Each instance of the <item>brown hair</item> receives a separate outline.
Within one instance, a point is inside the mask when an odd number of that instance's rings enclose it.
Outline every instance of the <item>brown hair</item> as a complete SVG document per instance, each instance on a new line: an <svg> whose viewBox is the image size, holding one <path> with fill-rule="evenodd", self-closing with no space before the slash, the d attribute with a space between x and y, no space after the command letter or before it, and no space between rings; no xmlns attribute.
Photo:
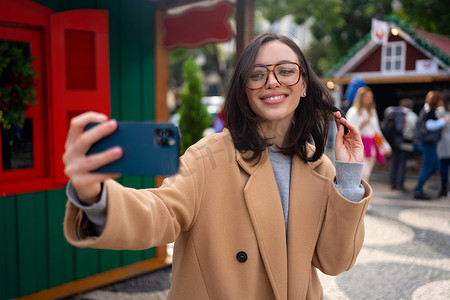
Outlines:
<svg viewBox="0 0 450 300"><path fill-rule="evenodd" d="M432 110L436 110L438 106L442 104L443 99L443 95L442 92L434 90L428 92L425 98L425 103L427 103L430 107Z"/></svg>
<svg viewBox="0 0 450 300"><path fill-rule="evenodd" d="M323 155L328 132L330 114L335 110L331 94L310 67L304 55L296 43L286 36L269 33L265 33L252 40L241 54L231 81L225 103L226 126L230 131L236 149L242 153L253 151L249 159L260 158L262 153L269 144L267 140L261 136L258 130L258 123L256 114L250 108L246 94L246 83L254 66L257 55L261 46L271 41L279 41L287 45L296 53L300 65L304 71L301 75L306 84L307 96L302 98L294 113L293 120L284 144L280 151L287 155L296 155L304 161L316 161ZM308 157L307 152L307 141L312 138L316 147L315 151L312 156Z"/></svg>

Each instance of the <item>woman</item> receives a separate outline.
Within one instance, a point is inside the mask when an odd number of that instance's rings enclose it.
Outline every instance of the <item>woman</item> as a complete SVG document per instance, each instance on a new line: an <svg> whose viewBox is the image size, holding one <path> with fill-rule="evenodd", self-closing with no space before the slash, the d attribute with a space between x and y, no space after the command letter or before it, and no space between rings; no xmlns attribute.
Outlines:
<svg viewBox="0 0 450 300"><path fill-rule="evenodd" d="M327 132L329 115L333 112L332 98L310 68L299 47L288 38L269 33L255 38L243 52L237 64L225 105L227 130L208 136L189 148L180 159L180 171L174 176L166 179L160 188L143 190L125 188L111 179L118 175L88 173L92 169L119 158L122 152L117 148L110 149L90 161L84 154L92 143L115 130L116 122L96 113L85 113L72 121L64 156L67 176L72 180L68 187L69 198L64 225L66 239L75 246L115 249L143 249L175 241L172 272L172 285L168 299L321 299L323 295L316 268L328 274L336 275L352 267L361 248L364 236L363 218L372 192L370 186L361 179L363 147L358 131L337 112L335 118L338 128L335 151L337 170L323 153ZM93 132L83 132L84 125L93 121L103 121ZM316 148L307 142L310 137L314 139ZM344 135L344 124L350 130ZM88 209L104 211L90 213Z"/></svg>
<svg viewBox="0 0 450 300"><path fill-rule="evenodd" d="M438 156L440 161L441 183L441 188L439 194L440 197L447 197L448 191L448 186L449 174L448 170L450 165L450 123L446 123L446 125L442 128L441 137L438 143L437 148ZM437 117L445 119L445 117L450 118L450 91L446 90L443 94L443 104L442 109L438 109L437 114L436 112Z"/></svg>
<svg viewBox="0 0 450 300"><path fill-rule="evenodd" d="M368 182L376 162L377 163L382 164L386 161L384 155L389 153L382 153L382 151L375 141L376 134L382 136L374 98L372 90L368 86L360 87L357 92L352 106L347 113L347 120L357 128L360 132L364 146L364 167L362 173L362 178Z"/></svg>
<svg viewBox="0 0 450 300"><path fill-rule="evenodd" d="M426 182L440 167L440 164L437 152L437 144L441 137L442 128L450 121L450 116L444 116L438 119L436 115L436 111L443 103L443 96L442 92L433 90L433 91L428 92L425 98L425 105L419 115L418 127L418 138L422 145L422 165L419 173L417 185L414 190L414 198L421 200L430 200L431 198L428 194L424 193L423 188ZM423 123L426 129L423 133L420 129L420 124Z"/></svg>

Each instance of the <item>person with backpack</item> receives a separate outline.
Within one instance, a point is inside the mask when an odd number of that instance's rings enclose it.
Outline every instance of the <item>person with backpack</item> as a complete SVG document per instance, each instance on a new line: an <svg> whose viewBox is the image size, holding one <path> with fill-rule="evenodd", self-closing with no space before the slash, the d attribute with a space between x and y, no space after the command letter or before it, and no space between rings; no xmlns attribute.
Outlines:
<svg viewBox="0 0 450 300"><path fill-rule="evenodd" d="M406 169L406 165L413 152L414 148L413 142L415 133L415 129L418 117L413 110L414 102L408 98L400 99L399 106L391 106L386 108L384 112L384 118L382 124L382 132L392 148L389 176L389 180L392 189L405 191L404 184Z"/></svg>

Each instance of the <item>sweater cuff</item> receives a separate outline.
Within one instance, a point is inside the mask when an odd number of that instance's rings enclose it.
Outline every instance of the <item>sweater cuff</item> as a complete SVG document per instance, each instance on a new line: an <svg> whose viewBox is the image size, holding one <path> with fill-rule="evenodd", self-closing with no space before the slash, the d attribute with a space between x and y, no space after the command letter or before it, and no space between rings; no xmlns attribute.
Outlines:
<svg viewBox="0 0 450 300"><path fill-rule="evenodd" d="M102 182L101 187L101 192L99 201L91 205L87 205L81 202L75 190L72 185L71 181L69 181L66 187L66 194L70 202L75 206L83 211L86 215L86 216L92 224L95 232L99 235L102 233L104 228L106 224L107 212L107 191L105 186Z"/></svg>
<svg viewBox="0 0 450 300"><path fill-rule="evenodd" d="M361 182L362 175L363 163L353 163L338 161L335 162L336 172L336 176L335 183L336 187L343 197L353 202L359 202L364 197L365 190Z"/></svg>

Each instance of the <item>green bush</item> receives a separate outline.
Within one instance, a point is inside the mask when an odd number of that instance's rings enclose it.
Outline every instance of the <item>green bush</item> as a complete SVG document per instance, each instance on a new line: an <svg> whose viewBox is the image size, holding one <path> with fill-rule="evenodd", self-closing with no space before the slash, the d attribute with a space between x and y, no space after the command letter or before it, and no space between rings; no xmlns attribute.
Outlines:
<svg viewBox="0 0 450 300"><path fill-rule="evenodd" d="M181 106L178 112L180 115L179 125L182 137L181 141L180 150L182 155L188 147L196 142L203 137L203 131L211 125L211 118L208 113L206 106L201 103L201 100L204 94L202 88L202 78L199 67L191 57L183 65L183 77L185 81L183 89L180 93L179 96L181 100Z"/></svg>

